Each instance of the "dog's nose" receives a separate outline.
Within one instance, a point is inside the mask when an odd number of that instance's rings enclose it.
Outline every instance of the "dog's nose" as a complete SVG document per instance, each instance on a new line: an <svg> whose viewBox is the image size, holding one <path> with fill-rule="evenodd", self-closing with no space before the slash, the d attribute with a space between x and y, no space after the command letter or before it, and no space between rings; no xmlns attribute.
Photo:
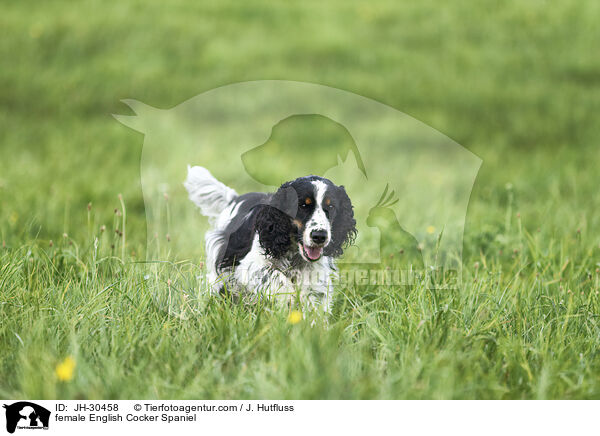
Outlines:
<svg viewBox="0 0 600 436"><path fill-rule="evenodd" d="M317 244L323 244L327 239L327 232L324 230L318 229L320 230L313 230L310 234L310 236L313 242Z"/></svg>

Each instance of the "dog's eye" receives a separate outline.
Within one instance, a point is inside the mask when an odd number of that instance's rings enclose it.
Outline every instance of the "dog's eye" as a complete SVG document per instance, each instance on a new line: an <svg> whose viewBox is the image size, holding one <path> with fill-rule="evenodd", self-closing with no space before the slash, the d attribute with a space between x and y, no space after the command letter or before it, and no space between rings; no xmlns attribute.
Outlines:
<svg viewBox="0 0 600 436"><path fill-rule="evenodd" d="M326 205L325 206L323 209L325 214L328 219L330 218L330 213L333 212L334 208L334 206L330 203Z"/></svg>

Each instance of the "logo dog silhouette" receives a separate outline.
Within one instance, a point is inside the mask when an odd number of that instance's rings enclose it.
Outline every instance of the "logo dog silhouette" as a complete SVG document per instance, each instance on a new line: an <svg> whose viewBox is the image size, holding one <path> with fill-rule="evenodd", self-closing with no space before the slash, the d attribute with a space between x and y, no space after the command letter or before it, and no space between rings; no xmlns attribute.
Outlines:
<svg viewBox="0 0 600 436"><path fill-rule="evenodd" d="M20 420L24 420L28 423L22 426L34 427L38 427L40 420L43 428L48 428L49 425L50 411L34 403L22 401L23 402L17 402L10 405L2 405L6 410L6 426L8 433L14 433Z"/></svg>

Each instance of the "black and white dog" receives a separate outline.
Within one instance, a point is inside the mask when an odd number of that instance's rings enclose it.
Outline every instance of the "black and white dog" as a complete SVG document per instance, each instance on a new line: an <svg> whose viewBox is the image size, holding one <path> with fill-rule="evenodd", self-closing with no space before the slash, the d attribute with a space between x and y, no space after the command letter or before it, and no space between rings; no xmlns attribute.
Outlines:
<svg viewBox="0 0 600 436"><path fill-rule="evenodd" d="M232 189L215 179L207 169L197 166L188 168L188 175L184 185L188 192L190 200L200 208L203 215L208 217L212 227L205 235L208 277L212 292L217 293L226 288L228 292L248 292L276 296L287 301L297 295L310 304L321 303L325 311L330 311L333 295L333 275L337 273L333 258L342 255L344 247L352 243L357 233L352 204L343 187L334 185L330 180L316 176L302 177L284 184L274 193L260 193L256 192L239 195Z"/></svg>

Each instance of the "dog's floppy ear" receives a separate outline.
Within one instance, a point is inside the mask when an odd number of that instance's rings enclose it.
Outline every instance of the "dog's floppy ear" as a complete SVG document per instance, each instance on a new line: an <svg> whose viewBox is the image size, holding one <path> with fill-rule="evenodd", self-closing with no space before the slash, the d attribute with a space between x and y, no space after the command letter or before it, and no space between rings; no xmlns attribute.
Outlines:
<svg viewBox="0 0 600 436"><path fill-rule="evenodd" d="M275 258L280 257L286 253L291 243L292 221L288 215L277 208L270 205L263 205L257 215L255 223L255 228L258 234L260 245L268 255Z"/></svg>
<svg viewBox="0 0 600 436"><path fill-rule="evenodd" d="M255 229L259 236L259 240L260 244L268 255L275 258L280 257L287 252L291 243L291 235L293 230L292 223L292 218L297 214L298 198L296 191L288 184L284 184L280 188L274 195L269 204L261 206L261 210L258 212L255 224Z"/></svg>
<svg viewBox="0 0 600 436"><path fill-rule="evenodd" d="M353 207L349 198L343 186L339 186L337 190L337 209L332 224L332 238L330 244L325 248L324 253L329 256L341 256L343 253L343 249L353 243L357 234L356 223L353 212Z"/></svg>

